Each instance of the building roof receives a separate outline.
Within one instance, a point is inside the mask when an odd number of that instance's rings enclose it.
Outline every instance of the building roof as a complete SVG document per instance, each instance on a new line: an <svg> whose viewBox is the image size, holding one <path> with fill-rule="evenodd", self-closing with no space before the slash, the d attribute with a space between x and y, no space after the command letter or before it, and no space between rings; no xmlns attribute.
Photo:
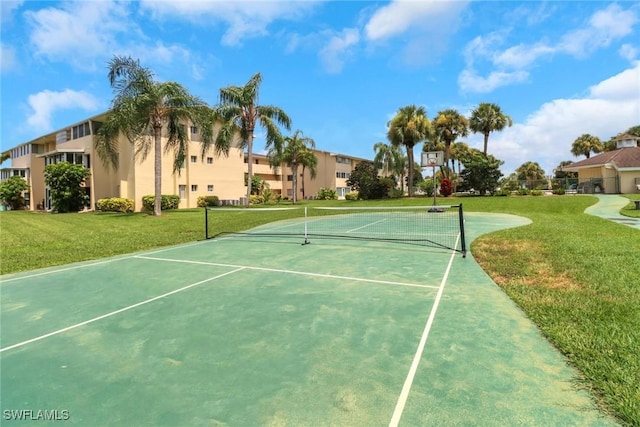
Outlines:
<svg viewBox="0 0 640 427"><path fill-rule="evenodd" d="M628 168L635 169L640 169L640 147L627 147L599 154L589 158L563 167L563 171L576 171L583 168L603 166L604 165L609 164L613 165L616 169Z"/></svg>
<svg viewBox="0 0 640 427"><path fill-rule="evenodd" d="M620 134L614 138L612 139L615 141L622 140L626 140L631 139L640 140L640 137L634 135L628 134Z"/></svg>

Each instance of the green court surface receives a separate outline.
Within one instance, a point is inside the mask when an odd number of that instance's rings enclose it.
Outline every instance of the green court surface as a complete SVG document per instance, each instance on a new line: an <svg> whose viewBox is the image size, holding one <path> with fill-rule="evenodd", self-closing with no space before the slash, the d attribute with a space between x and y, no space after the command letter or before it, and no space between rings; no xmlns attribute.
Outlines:
<svg viewBox="0 0 640 427"><path fill-rule="evenodd" d="M515 305L481 270L471 256L446 250L391 243L323 239L304 246L288 237L250 237L217 239L97 261L1 277L0 357L2 425L252 426L505 425L615 425L614 421L597 411L588 394L576 386L577 374ZM527 225L526 219L506 215L467 213L466 226L468 242L479 235L496 229Z"/></svg>

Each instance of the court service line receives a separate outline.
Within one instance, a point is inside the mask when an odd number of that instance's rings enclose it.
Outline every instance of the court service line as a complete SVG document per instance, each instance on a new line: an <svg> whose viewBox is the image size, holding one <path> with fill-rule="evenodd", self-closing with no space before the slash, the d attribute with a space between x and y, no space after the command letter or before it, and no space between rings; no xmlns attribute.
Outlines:
<svg viewBox="0 0 640 427"><path fill-rule="evenodd" d="M183 287L148 299L125 307L79 323L43 335L0 349L0 353L6 351L26 345L43 339L69 331L77 328L97 321L132 309L186 290L237 272L244 268L237 268L237 269L223 273L218 275Z"/></svg>
<svg viewBox="0 0 640 427"><path fill-rule="evenodd" d="M166 258L152 257L140 255L135 257L138 258L159 261L213 266L229 268L239 268L248 270L252 270L283 273L288 274L299 275L323 278L327 278L362 282L393 285L398 286L413 287L433 289L439 289L439 287L435 286L402 282L379 280L353 277L298 271L293 270L277 269L264 267L248 266L229 264L218 263L202 261L182 260Z"/></svg>
<svg viewBox="0 0 640 427"><path fill-rule="evenodd" d="M414 357L392 416L389 427L397 427L405 407L412 384L421 358L425 347L430 330L434 321L438 306L443 294L446 282L448 278L456 252L452 252L448 265L438 290L437 294ZM460 237L459 234L456 243L456 248Z"/></svg>
<svg viewBox="0 0 640 427"><path fill-rule="evenodd" d="M123 255L108 259L94 262L86 261L82 264L78 265L50 270L42 272L15 277L5 278L0 277L0 285L6 283L14 281L36 277L83 268L95 266L133 258L136 256L132 254L123 254ZM169 250L187 247L207 242L208 241L199 241L187 244L160 249L149 252L143 252L146 254L153 254L167 251Z"/></svg>

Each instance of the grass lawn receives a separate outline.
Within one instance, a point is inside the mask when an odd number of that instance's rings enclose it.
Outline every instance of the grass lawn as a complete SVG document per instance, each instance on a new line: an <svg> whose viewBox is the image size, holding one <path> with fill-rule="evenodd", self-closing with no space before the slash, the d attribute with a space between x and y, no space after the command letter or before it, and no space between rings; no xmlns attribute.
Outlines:
<svg viewBox="0 0 640 427"><path fill-rule="evenodd" d="M617 417L625 425L640 425L640 238L639 230L582 213L584 209L598 200L588 196L555 196L551 197L497 197L448 199L440 204L462 202L466 211L501 212L524 216L534 221L529 226L482 235L471 246L472 254L488 273L539 327L542 332L583 374L582 384L593 391L601 408ZM202 239L204 235L204 215L201 209L165 212L159 219L144 213L128 214L86 213L57 215L27 212L0 212L0 270L2 274L143 250ZM220 213L227 229L238 229L288 217L289 211L250 215L252 223L246 223L245 216ZM417 198L399 200L366 202L302 202L308 205L431 205L431 199ZM640 217L631 202L622 212L626 215Z"/></svg>

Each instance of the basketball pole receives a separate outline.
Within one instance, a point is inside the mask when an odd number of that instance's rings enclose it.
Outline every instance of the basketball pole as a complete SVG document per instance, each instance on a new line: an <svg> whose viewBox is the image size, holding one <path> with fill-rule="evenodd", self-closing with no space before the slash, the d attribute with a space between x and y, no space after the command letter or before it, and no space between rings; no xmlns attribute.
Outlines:
<svg viewBox="0 0 640 427"><path fill-rule="evenodd" d="M435 166L435 162L432 163L433 184L433 189L434 197L433 206L436 206L437 204L437 197L436 181Z"/></svg>

